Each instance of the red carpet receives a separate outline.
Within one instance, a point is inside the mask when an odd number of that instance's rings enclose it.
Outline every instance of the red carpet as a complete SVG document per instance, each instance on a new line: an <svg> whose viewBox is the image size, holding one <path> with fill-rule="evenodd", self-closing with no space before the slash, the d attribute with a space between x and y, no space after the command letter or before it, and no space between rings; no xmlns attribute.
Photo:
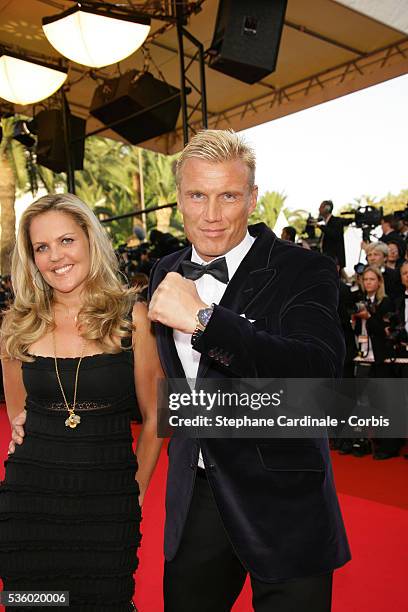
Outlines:
<svg viewBox="0 0 408 612"><path fill-rule="evenodd" d="M360 459L333 453L332 457L337 486L353 556L353 560L335 574L332 612L402 612L407 609L408 595L407 585L408 553L408 489L407 485L408 461L401 457L383 462L374 462L370 456ZM140 612L163 612L161 589L163 560L162 549L162 539L164 519L164 492L167 457L164 449L144 504L142 525L143 539L139 553L140 565L136 577L137 588L135 600ZM0 407L0 478L4 477L2 461L5 457L9 438L9 430L5 410ZM247 583L232 612L248 612L252 610L250 592Z"/></svg>

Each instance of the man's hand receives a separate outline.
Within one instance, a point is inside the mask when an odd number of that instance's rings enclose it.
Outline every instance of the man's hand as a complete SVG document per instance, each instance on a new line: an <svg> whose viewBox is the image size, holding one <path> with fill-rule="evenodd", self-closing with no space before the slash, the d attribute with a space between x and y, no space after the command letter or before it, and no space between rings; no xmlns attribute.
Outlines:
<svg viewBox="0 0 408 612"><path fill-rule="evenodd" d="M13 454L15 450L15 444L21 445L25 434L24 430L24 426L26 419L26 410L21 411L11 422L12 432L12 439L9 444L8 454Z"/></svg>
<svg viewBox="0 0 408 612"><path fill-rule="evenodd" d="M199 309L209 307L201 299L197 292L195 284L192 280L186 279L176 272L169 272L164 279L158 286L155 291L150 302L148 316L151 321L159 322L167 326L182 332L192 334L196 327L196 314Z"/></svg>
<svg viewBox="0 0 408 612"><path fill-rule="evenodd" d="M353 314L353 317L361 319L368 320L371 316L371 314L365 309L363 309L358 312Z"/></svg>

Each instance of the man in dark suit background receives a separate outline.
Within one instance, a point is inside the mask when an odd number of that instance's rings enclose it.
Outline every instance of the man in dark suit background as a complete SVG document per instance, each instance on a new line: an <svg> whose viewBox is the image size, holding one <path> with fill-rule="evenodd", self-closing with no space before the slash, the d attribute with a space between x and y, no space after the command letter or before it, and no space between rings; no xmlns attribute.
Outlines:
<svg viewBox="0 0 408 612"><path fill-rule="evenodd" d="M398 243L403 241L403 237L399 231L400 221L395 218L393 214L386 214L381 217L381 225L383 233L379 240L383 242L387 243L394 240Z"/></svg>
<svg viewBox="0 0 408 612"><path fill-rule="evenodd" d="M302 249L279 239L262 223L247 228L248 218L256 206L255 157L251 148L233 131L208 130L195 135L178 160L177 173L178 203L184 219L185 232L193 246L160 259L151 276L149 317L154 321L159 352L164 370L168 378L208 378L339 377L345 350L337 313L338 281L334 263L320 254ZM173 437L169 445L169 467L166 500L164 599L166 612L225 612L231 609L243 586L246 575L250 574L255 612L292 612L328 612L331 608L332 572L351 558L334 486L327 439L190 439Z"/></svg>
<svg viewBox="0 0 408 612"><path fill-rule="evenodd" d="M324 200L319 207L319 218L323 222L318 222L318 226L322 233L321 248L322 253L338 260L341 270L346 264L344 238L344 227L353 221L350 219L344 219L333 216L333 202L330 200Z"/></svg>

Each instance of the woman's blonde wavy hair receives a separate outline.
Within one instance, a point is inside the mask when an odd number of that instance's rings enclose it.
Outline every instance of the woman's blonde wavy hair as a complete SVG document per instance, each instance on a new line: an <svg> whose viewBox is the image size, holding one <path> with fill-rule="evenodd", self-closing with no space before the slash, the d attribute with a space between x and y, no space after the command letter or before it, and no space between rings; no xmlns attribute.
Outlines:
<svg viewBox="0 0 408 612"><path fill-rule="evenodd" d="M2 337L2 356L27 362L34 360L28 353L30 346L55 327L52 309L53 299L53 289L45 282L34 261L34 253L29 234L31 222L35 217L50 211L57 211L70 215L84 231L89 241L90 267L85 289L83 305L78 315L78 325L82 327L81 335L85 339L96 341L104 352L113 353L121 351L116 339L131 336L132 326L129 317L137 290L128 288L119 277L119 264L108 236L91 209L74 194L55 194L42 197L31 204L24 212L20 221L15 247L13 252L11 277L15 297L14 302L4 317L1 333Z"/></svg>
<svg viewBox="0 0 408 612"><path fill-rule="evenodd" d="M367 272L371 272L376 275L379 282L379 286L376 292L375 297L378 304L383 300L386 295L385 293L384 278L382 273L380 269L376 266L372 265L367 265L364 269L362 277L362 281L364 281L364 277Z"/></svg>

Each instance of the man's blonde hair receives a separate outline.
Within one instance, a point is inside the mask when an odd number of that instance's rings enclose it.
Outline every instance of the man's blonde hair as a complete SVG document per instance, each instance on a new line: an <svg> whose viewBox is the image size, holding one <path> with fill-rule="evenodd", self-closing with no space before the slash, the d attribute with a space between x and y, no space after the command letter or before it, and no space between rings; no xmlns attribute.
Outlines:
<svg viewBox="0 0 408 612"><path fill-rule="evenodd" d="M181 187L182 171L184 164L188 159L195 158L201 159L210 162L219 163L227 161L231 161L240 160L245 163L248 168L248 183L250 188L254 187L255 180L256 158L254 150L245 140L242 136L231 130L203 130L194 135L193 137L183 150L177 162L176 169L176 180L177 188Z"/></svg>
<svg viewBox="0 0 408 612"><path fill-rule="evenodd" d="M371 243L368 244L365 249L367 255L368 254L376 251L382 252L385 258L388 256L388 246L384 243L380 241L379 242Z"/></svg>

